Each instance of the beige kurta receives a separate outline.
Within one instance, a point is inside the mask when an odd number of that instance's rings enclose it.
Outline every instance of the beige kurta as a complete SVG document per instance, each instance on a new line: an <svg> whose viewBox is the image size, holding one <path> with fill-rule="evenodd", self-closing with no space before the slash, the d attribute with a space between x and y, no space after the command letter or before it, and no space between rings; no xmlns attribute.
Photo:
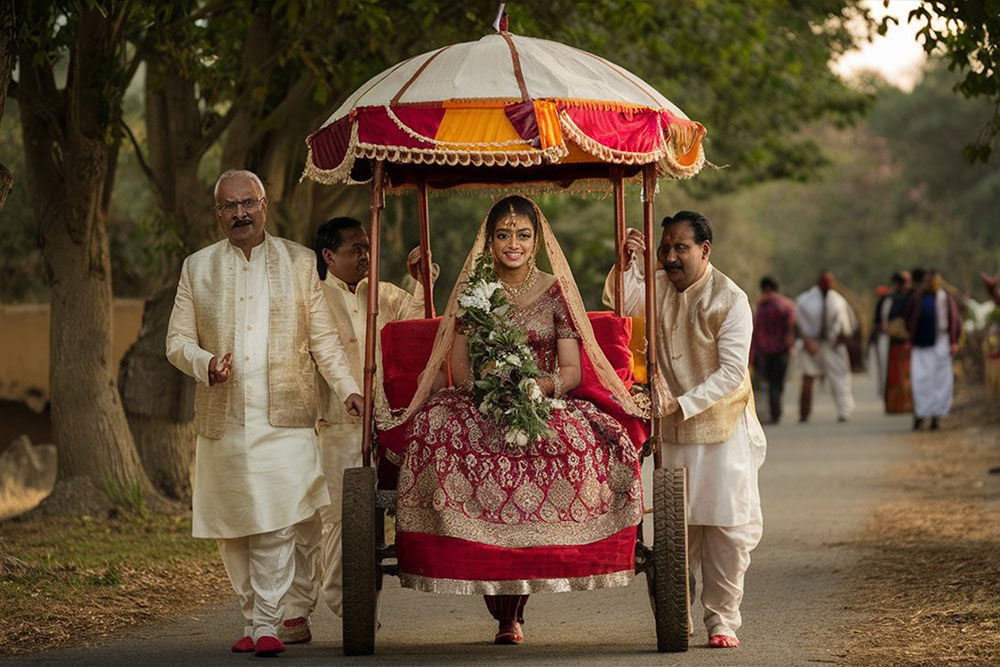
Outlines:
<svg viewBox="0 0 1000 667"><path fill-rule="evenodd" d="M365 349L368 289L368 278L361 280L352 294L347 284L328 272L326 279L322 284L324 296L334 318L348 361L352 376L360 387L363 383L363 369ZM418 283L412 294L391 283L379 282L379 303L376 330L380 332L386 323L406 319L423 318L424 312L422 285ZM330 424L361 424L361 418L348 415L342 404L334 400L325 400L330 392L321 386L320 422ZM376 339L376 358L381 364L380 339Z"/></svg>
<svg viewBox="0 0 1000 667"><path fill-rule="evenodd" d="M267 270L266 243L253 249L249 262L240 249L230 246L235 265L235 323L229 405L224 432L219 440L198 435L196 450L192 532L195 537L232 538L278 530L311 517L318 508L331 502L323 475L316 438L312 428L274 427L269 422L268 344L271 306ZM342 397L361 391L347 370L347 363L317 280L306 304L295 304L309 311L309 339L297 342L312 351L322 373ZM214 353L200 348L189 279L183 271L168 336L168 357L181 369L203 384L208 383L208 365Z"/></svg>
<svg viewBox="0 0 1000 667"><path fill-rule="evenodd" d="M756 473L765 458L766 439L754 412L752 402L748 404L730 436L722 442L705 445L663 445L663 463L664 467L685 467L688 472L688 489L689 523L697 525L736 526L747 524L760 515L760 501ZM739 388L748 367L753 318L749 302L743 297L730 311L717 334L719 368L701 383L689 388L677 397L683 419L688 419L707 410ZM697 292L697 282L683 292L677 292L663 271L656 271L657 313L661 327L673 322L687 324L696 321L691 309L697 307L697 300L690 297ZM645 284L641 262L634 260L625 272L623 298L626 316L644 316ZM662 343L658 348L658 357L670 354ZM665 367L670 360L659 358L659 363ZM709 267L701 281L714 269Z"/></svg>
<svg viewBox="0 0 1000 667"><path fill-rule="evenodd" d="M341 542L342 484L344 469L361 466L362 419L348 415L343 405L331 393L322 379L318 379L321 404L316 429L318 434L322 465L326 477L331 503L319 510L319 520L303 526L296 550L296 569L293 582L285 600L287 618L310 617L320 594L334 613L342 615L342 575ZM368 279L361 280L353 294L347 284L329 272L321 286L345 350L352 376L360 386L363 381L362 374L366 336ZM379 287L378 332L387 322L424 317L423 289L419 282L412 295L392 283L380 282ZM381 360L381 354L377 351L376 358Z"/></svg>

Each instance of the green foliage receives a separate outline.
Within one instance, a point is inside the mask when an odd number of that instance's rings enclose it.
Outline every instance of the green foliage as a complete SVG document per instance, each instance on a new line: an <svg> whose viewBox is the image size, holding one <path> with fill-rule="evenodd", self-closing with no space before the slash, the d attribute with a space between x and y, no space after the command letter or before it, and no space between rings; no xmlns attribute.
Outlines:
<svg viewBox="0 0 1000 667"><path fill-rule="evenodd" d="M737 281L754 299L760 276L773 274L786 294L795 295L814 283L820 269L827 268L864 299L875 285L887 283L894 270L930 265L961 291L971 295L980 294L978 272L993 273L1000 264L1000 233L995 212L1000 209L1000 173L964 161L957 148L970 139L968 133L992 112L985 100L966 100L951 93L956 77L940 59L932 59L922 80L910 94L886 86L876 89L878 97L867 123L843 130L826 124L807 129L801 136L822 146L830 161L819 182L801 183L783 181L760 185L698 206L714 223L713 263ZM664 206L662 195L659 210L667 212L679 206Z"/></svg>
<svg viewBox="0 0 1000 667"><path fill-rule="evenodd" d="M349 94L380 71L413 55L450 43L474 40L490 32L497 5L493 0L452 3L423 0L401 3L390 0L282 0L274 2L180 0L168 3L130 3L124 50L148 65L144 91L171 90L172 99L183 101L164 118L174 153L197 164L206 188L220 167L242 166L260 171L272 196L271 219L279 232L308 243L310 229L335 213L320 194L302 196L309 204L297 202L305 138ZM737 0L619 1L527 0L508 6L512 32L565 42L620 63L651 83L710 130L706 146L710 160L730 167L679 185L688 195L705 196L775 179L809 180L821 173L828 160L825 149L795 130L820 118L845 123L859 117L872 95L848 88L828 70L827 61L857 41L845 26L852 17L868 18L857 0ZM144 185L134 153L124 150L115 195L115 223L112 233L117 292L137 295L167 280L177 254L195 249L171 197L161 196L157 173ZM563 243L578 255L609 251L610 207L573 206L547 197L544 207L563 235L582 244ZM434 206L434 233L435 259L448 263L451 250L466 255L461 229L473 228L488 204L448 203ZM74 5L53 6L44 58L64 54L74 29ZM387 247L387 274L401 273L402 256L416 242L413 206L399 217L397 243L406 238L406 247ZM587 261L575 265L587 302L596 306L605 267ZM141 126L141 117L128 96L124 99L129 127ZM149 151L148 138L136 130L140 150ZM207 213L203 222L214 235L214 222ZM52 19L61 10L67 14L62 24ZM599 218L608 224L583 228ZM107 139L118 140L117 125Z"/></svg>
<svg viewBox="0 0 1000 667"><path fill-rule="evenodd" d="M943 52L950 71L958 71L963 75L954 85L954 90L967 98L984 98L992 105L992 114L981 123L978 138L964 146L963 153L970 162L988 162L1000 134L1000 11L1000 0L924 0L908 14L907 21L922 24L917 37L928 54ZM887 17L883 23L896 22L895 18Z"/></svg>

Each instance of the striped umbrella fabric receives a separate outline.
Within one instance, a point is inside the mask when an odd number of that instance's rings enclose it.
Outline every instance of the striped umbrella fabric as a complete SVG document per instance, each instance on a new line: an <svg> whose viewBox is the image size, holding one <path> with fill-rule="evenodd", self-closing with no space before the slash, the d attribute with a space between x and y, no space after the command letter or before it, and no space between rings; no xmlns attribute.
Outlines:
<svg viewBox="0 0 1000 667"><path fill-rule="evenodd" d="M356 161L382 160L391 165L439 165L443 167L529 168L544 165L579 165L584 174L587 163L633 166L657 163L659 176L688 179L698 173L705 163L702 141L707 131L642 79L603 58L557 42L500 32L473 42L449 45L407 60L375 76L358 89L307 139L308 155L304 176L323 183L356 183L367 177L367 169L356 170Z"/></svg>

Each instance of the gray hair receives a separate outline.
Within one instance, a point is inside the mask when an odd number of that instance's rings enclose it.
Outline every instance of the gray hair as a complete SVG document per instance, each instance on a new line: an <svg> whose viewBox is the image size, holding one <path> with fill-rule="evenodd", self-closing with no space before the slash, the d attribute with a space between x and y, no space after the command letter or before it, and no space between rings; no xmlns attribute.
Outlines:
<svg viewBox="0 0 1000 667"><path fill-rule="evenodd" d="M214 189L214 198L217 199L220 185L223 181L236 177L245 177L254 181L259 188L262 195L266 195L266 191L260 178L254 172L243 169L230 169L222 173L217 180Z"/></svg>

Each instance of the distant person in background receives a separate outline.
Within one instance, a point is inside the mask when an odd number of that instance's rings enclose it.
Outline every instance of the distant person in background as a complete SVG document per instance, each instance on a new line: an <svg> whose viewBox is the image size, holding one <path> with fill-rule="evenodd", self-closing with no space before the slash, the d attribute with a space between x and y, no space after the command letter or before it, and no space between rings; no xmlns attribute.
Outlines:
<svg viewBox="0 0 1000 667"><path fill-rule="evenodd" d="M817 284L796 298L797 322L804 349L801 358L803 373L800 401L800 422L808 421L811 411L814 380L825 375L830 382L839 422L846 422L853 413L855 406L851 388L851 368L849 355L845 341L854 331L854 316L846 299L832 287L835 280L832 272L824 270L820 273Z"/></svg>
<svg viewBox="0 0 1000 667"><path fill-rule="evenodd" d="M990 297L997 306L1000 307L1000 285L997 276L992 276L984 272L980 274L981 280Z"/></svg>
<svg viewBox="0 0 1000 667"><path fill-rule="evenodd" d="M984 272L979 275L983 285L995 305L1000 309L1000 286L997 275L989 275ZM990 468L989 474L1000 474L1000 466Z"/></svg>
<svg viewBox="0 0 1000 667"><path fill-rule="evenodd" d="M761 295L755 310L751 357L759 378L767 385L771 423L776 424L780 422L782 410L782 398L790 356L795 340L795 304L779 292L778 284L771 276L765 276L760 282Z"/></svg>
<svg viewBox="0 0 1000 667"><path fill-rule="evenodd" d="M909 337L904 316L906 307L912 292L912 279L910 271L898 271L892 278L897 290L889 296L888 311L884 314L883 331L887 343L886 362L886 378L884 394L885 410L886 414L905 414L913 411L913 402L911 384L911 370Z"/></svg>
<svg viewBox="0 0 1000 667"><path fill-rule="evenodd" d="M884 398L885 394L888 365L888 356L890 343L888 329L890 314L896 296L903 293L908 294L910 278L908 271L896 271L891 278L892 289L886 291L877 298L874 316L874 338L876 354L878 361L877 385L878 395ZM886 289L882 287L878 289Z"/></svg>
<svg viewBox="0 0 1000 667"><path fill-rule="evenodd" d="M952 359L957 352L962 320L955 299L939 286L936 272L932 269L914 269L912 273L915 288L905 310L905 317L911 345L911 375L914 410L913 430L919 430L926 419L930 418L930 430L936 430L939 426L939 419L949 415L953 394L953 376Z"/></svg>

